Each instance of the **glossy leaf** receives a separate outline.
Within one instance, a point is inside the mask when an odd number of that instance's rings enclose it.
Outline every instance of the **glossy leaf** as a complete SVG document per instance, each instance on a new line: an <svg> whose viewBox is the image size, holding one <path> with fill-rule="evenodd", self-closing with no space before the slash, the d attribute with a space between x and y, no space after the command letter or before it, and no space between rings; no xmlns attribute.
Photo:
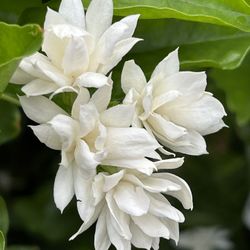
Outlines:
<svg viewBox="0 0 250 250"><path fill-rule="evenodd" d="M190 0L188 1L180 0L119 0L114 0L114 14L118 16L126 16L132 14L141 14L141 19L155 19L172 18L190 21L202 22L234 27L241 30L250 31L250 6L243 0L209 0L211 1L203 0ZM57 9L61 1L59 0L53 0L48 4L53 8ZM90 0L84 0L85 7L89 4Z"/></svg>
<svg viewBox="0 0 250 250"><path fill-rule="evenodd" d="M134 58L147 67L152 71L156 64L166 56L170 51L179 47L181 65L186 68L200 67L212 67L224 69L233 69L239 66L249 50L250 46L250 33L243 32L235 29L216 25L188 22L173 20L154 20L154 22L147 20L141 20L137 29L136 36L144 39L144 41L138 44L134 51L138 53L131 55L130 58Z"/></svg>
<svg viewBox="0 0 250 250"><path fill-rule="evenodd" d="M40 47L42 40L42 32L39 26L35 25L27 25L22 27L15 25L9 25L5 23L0 23L0 92L3 92L20 61L24 57L30 55L37 51Z"/></svg>
<svg viewBox="0 0 250 250"><path fill-rule="evenodd" d="M231 71L214 70L210 73L211 77L215 80L216 84L225 92L226 96L227 104L229 109L236 114L237 121L240 125L244 125L250 122L250 104L249 100L250 86L249 82L250 76L250 57L248 56L242 65L242 66L235 70Z"/></svg>
<svg viewBox="0 0 250 250"><path fill-rule="evenodd" d="M21 118L19 110L17 106L6 101L2 100L0 100L0 117L2 118L0 124L0 145L14 138L19 134L20 130L20 124Z"/></svg>
<svg viewBox="0 0 250 250"><path fill-rule="evenodd" d="M204 0L191 0L187 1L165 0L158 1L152 0L115 0L115 14L120 15L126 15L134 13L140 13L143 18L155 19L156 18L173 18L194 21L210 23L229 26L235 27L242 30L246 31L250 31L250 8L245 1L241 0L230 0L226 1L222 0L212 0L208 1Z"/></svg>

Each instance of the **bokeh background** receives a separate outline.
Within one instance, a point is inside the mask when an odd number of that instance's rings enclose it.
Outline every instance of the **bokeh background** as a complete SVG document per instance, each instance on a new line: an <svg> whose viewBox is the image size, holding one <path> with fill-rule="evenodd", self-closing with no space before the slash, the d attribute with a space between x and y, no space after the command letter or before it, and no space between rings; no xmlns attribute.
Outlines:
<svg viewBox="0 0 250 250"><path fill-rule="evenodd" d="M250 8L246 1L228 1L231 11L239 14L233 26L223 25L205 19L201 22L195 16L185 20L177 15L173 16L148 9L131 8L123 12L119 9L120 5L133 5L133 1L116 0L115 5L117 9L116 14L121 15L141 12L144 19L139 20L136 36L146 40L138 44L113 72L114 85L113 100L120 102L123 97L120 87L120 75L124 61L133 58L143 69L149 77L156 64L161 60L172 50L179 47L180 51L181 66L183 70L206 70L208 75L208 83L207 90L212 92L224 105L228 116L224 119L229 128L224 128L215 134L206 137L207 145L209 154L197 157L185 156L185 163L180 169L173 171L178 175L184 178L189 184L192 190L194 199L194 211L183 211L180 204L175 204L185 213L186 221L181 226L180 243L177 248L173 242L162 240L160 249L218 250L225 249L246 250L250 249L250 153L250 57L248 53L250 46ZM0 227L6 234L8 250L93 250L94 226L71 243L67 239L77 230L81 223L73 201L62 216L53 201L53 183L60 157L59 153L49 149L40 143L28 127L32 122L26 118L17 104L10 103L7 99L0 97L0 193ZM0 21L22 25L30 23L37 23L42 27L47 6L57 9L60 1L16 0L0 0ZM5 93L10 97L16 98L16 93L21 94L19 87L9 84ZM223 1L214 0L210 1L210 8L218 9L223 12ZM154 4L170 4L172 1L141 1ZM199 1L201 6L206 12L207 5L206 1ZM192 0L186 2L186 9L190 6L198 1ZM117 15L115 19L121 19ZM239 23L245 24L240 27Z"/></svg>

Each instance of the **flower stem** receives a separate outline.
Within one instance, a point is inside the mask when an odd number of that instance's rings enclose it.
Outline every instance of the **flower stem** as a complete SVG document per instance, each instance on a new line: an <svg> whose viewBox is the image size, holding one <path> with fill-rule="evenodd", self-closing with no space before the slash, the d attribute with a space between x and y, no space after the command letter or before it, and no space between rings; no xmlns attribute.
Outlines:
<svg viewBox="0 0 250 250"><path fill-rule="evenodd" d="M19 100L18 100L15 98L5 94L3 94L0 96L0 100L1 99L8 102L18 106L20 106L20 104Z"/></svg>

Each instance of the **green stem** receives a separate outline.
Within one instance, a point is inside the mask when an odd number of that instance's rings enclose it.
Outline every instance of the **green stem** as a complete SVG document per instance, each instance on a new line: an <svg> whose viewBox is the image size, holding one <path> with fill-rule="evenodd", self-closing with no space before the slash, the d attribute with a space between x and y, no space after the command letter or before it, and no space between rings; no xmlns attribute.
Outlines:
<svg viewBox="0 0 250 250"><path fill-rule="evenodd" d="M0 97L0 99L4 100L11 103L16 105L19 106L20 106L20 102L16 99L13 97L9 96L5 94L2 94Z"/></svg>

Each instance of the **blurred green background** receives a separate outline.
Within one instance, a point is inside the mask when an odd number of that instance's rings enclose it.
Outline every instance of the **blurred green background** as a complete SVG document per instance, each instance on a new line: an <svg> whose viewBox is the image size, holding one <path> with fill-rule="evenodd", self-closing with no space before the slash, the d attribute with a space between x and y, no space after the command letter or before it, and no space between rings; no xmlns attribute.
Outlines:
<svg viewBox="0 0 250 250"><path fill-rule="evenodd" d="M114 85L113 100L121 101L123 97L120 87L120 76L124 61L133 58L142 68L149 77L156 64L175 48L180 47L181 69L195 71L206 70L208 75L208 90L223 103L228 114L224 121L228 126L217 133L206 137L209 154L197 157L187 156L183 168L173 171L188 182L192 190L194 198L194 211L183 211L179 203L175 204L185 213L186 221L181 227L181 240L179 248L176 248L173 242L161 240L161 249L182 249L207 250L225 249L246 250L250 249L250 199L247 207L247 199L250 192L250 79L250 8L247 1L239 0L186 1L170 0L136 0L116 0L115 5L115 20L126 14L142 13L135 36L144 39L124 59L113 72ZM28 25L24 30L0 23L0 188L0 229L5 235L8 250L65 250L93 250L94 227L70 243L67 239L77 230L81 223L73 202L65 211L62 216L53 203L53 184L60 156L58 152L50 150L40 143L27 126L33 124L23 114L17 103L16 94L21 93L19 87L7 84L21 57L38 50L41 42L39 31L31 39L25 29L37 29L37 26ZM47 6L57 9L60 1L18 0L0 0L0 21L10 24L38 24L42 27ZM32 47L29 52L21 48L25 41ZM7 42L6 33L9 29L11 42ZM0 250L2 236L0 233Z"/></svg>

